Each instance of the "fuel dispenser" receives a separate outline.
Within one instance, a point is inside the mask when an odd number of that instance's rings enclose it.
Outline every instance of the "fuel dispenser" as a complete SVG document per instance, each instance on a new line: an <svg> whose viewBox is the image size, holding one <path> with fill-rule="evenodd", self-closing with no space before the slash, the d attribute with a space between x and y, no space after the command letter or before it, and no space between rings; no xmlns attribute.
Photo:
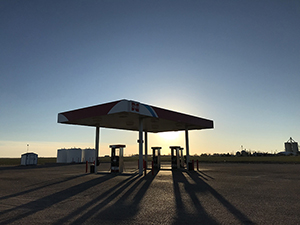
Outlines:
<svg viewBox="0 0 300 225"><path fill-rule="evenodd" d="M182 168L184 167L184 163L183 148L179 146L170 146L171 152L171 159L172 169Z"/></svg>
<svg viewBox="0 0 300 225"><path fill-rule="evenodd" d="M108 146L111 148L111 172L118 172L122 173L123 171L124 166L123 157L123 148L127 147L125 146L127 145L112 145Z"/></svg>
<svg viewBox="0 0 300 225"><path fill-rule="evenodd" d="M153 159L153 167L156 169L160 169L161 164L160 157L160 153L161 147L151 147L153 151L153 155L152 153Z"/></svg>

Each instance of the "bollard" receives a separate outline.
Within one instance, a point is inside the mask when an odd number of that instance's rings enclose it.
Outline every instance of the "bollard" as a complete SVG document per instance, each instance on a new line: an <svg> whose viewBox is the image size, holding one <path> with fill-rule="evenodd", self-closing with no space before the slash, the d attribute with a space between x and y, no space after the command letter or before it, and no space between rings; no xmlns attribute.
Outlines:
<svg viewBox="0 0 300 225"><path fill-rule="evenodd" d="M138 170L139 168L139 158L138 160Z"/></svg>
<svg viewBox="0 0 300 225"><path fill-rule="evenodd" d="M154 175L154 161L152 161L152 175Z"/></svg>
<svg viewBox="0 0 300 225"><path fill-rule="evenodd" d="M143 160L144 174L145 177L146 175L146 168L147 170L146 166L146 162L147 161Z"/></svg>
<svg viewBox="0 0 300 225"><path fill-rule="evenodd" d="M86 174L88 171L88 161L86 161Z"/></svg>
<svg viewBox="0 0 300 225"><path fill-rule="evenodd" d="M199 171L199 162L197 158L197 171Z"/></svg>
<svg viewBox="0 0 300 225"><path fill-rule="evenodd" d="M192 170L194 170L194 160L192 160Z"/></svg>

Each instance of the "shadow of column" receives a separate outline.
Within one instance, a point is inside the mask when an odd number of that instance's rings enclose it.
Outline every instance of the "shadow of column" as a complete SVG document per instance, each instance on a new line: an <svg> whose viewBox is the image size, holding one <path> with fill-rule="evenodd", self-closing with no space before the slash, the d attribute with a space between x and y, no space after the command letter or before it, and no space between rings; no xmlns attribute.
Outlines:
<svg viewBox="0 0 300 225"><path fill-rule="evenodd" d="M71 213L60 219L54 223L52 224L59 225L65 223L70 223L70 220L76 216L77 216L83 212L87 209L90 209L82 215L71 224L81 224L91 217L103 207L108 204L114 199L123 191L133 182L138 178L137 174L133 174L133 175L117 184L106 191L92 200L80 207L75 210Z"/></svg>
<svg viewBox="0 0 300 225"><path fill-rule="evenodd" d="M82 224L90 218L89 222L92 224L97 223L107 223L116 224L120 222L128 220L136 215L139 211L139 205L150 185L155 178L156 174L155 173L153 177L149 172L146 176L142 177L137 176L133 179L129 181L104 200L100 198L98 200L100 203L96 205L91 209L70 224ZM132 199L130 201L127 199ZM115 199L116 201L112 203Z"/></svg>
<svg viewBox="0 0 300 225"><path fill-rule="evenodd" d="M0 200L3 200L18 196L27 194L32 192L37 191L44 188L52 186L59 184L76 179L80 177L82 177L87 175L89 174L81 174L79 175L78 175L66 178L62 180L57 181L50 183L37 187L27 190L12 194L6 196L0 197ZM0 214L1 216L1 211Z"/></svg>
<svg viewBox="0 0 300 225"><path fill-rule="evenodd" d="M238 220L243 224L254 224L250 219L233 205L219 193L209 185L201 178L199 177L204 177L200 174L203 174L208 177L213 179L213 178L203 173L198 173L194 171L188 171L188 173L187 173L197 185L198 186L202 187L205 191L207 191L213 195L215 199L216 199Z"/></svg>
<svg viewBox="0 0 300 225"><path fill-rule="evenodd" d="M69 198L80 193L93 186L104 182L112 178L112 176L107 175L102 177L101 177L90 180L86 182L82 183L79 184L66 189L55 193L44 197L34 201L29 202L29 203L18 206L11 209L5 210L1 212L0 213L1 216L5 215L9 215L9 213L15 210L25 211L23 210L26 209L25 212L21 213L16 216L12 218L8 218L2 221L1 220L1 225L13 223L24 218L43 210Z"/></svg>
<svg viewBox="0 0 300 225"><path fill-rule="evenodd" d="M201 203L196 195L196 192L199 192L198 188L191 185L187 180L183 174L184 173L180 170L173 170L172 172L174 193L176 205L176 216L175 220L173 224L218 224L206 211L203 207ZM196 215L194 212L193 214L188 212L185 205L187 203L182 196L185 193L187 193L192 201L197 212ZM182 188L186 189L183 191L179 190ZM201 191L205 191L204 189L200 190Z"/></svg>

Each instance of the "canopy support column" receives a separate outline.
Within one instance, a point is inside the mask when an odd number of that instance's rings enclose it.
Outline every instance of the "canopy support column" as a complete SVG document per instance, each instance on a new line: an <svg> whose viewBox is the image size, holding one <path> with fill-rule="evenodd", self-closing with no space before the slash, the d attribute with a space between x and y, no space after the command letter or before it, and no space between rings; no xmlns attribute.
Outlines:
<svg viewBox="0 0 300 225"><path fill-rule="evenodd" d="M138 139L139 145L139 175L141 176L143 173L143 118L139 118L139 141Z"/></svg>
<svg viewBox="0 0 300 225"><path fill-rule="evenodd" d="M186 128L185 131L185 135L186 149L186 160L187 168L190 160L189 149L189 141L188 128Z"/></svg>
<svg viewBox="0 0 300 225"><path fill-rule="evenodd" d="M145 135L144 139L145 137L145 147L144 145L145 151L145 159L146 167L147 169L148 161L148 156L147 158L148 154L148 134L146 130L144 133Z"/></svg>
<svg viewBox="0 0 300 225"><path fill-rule="evenodd" d="M95 146L95 174L97 174L97 166L99 151L99 140L100 128L98 125L96 128Z"/></svg>

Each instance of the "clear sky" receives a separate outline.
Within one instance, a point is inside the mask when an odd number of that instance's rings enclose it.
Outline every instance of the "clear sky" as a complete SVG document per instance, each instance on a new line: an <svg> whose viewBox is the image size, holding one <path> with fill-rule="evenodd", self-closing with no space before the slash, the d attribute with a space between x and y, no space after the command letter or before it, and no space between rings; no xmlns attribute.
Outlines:
<svg viewBox="0 0 300 225"><path fill-rule="evenodd" d="M179 0L165 1L82 0L58 1L36 0L1 0L0 8L0 157L18 157L28 149L42 156L56 156L57 148L86 147L94 148L95 128L58 124L56 115L60 112L121 99L128 99L201 117L214 120L215 129L190 132L190 154L235 152L241 149L241 145L248 150L266 152L283 151L283 143L292 137L300 143L300 40L300 0L239 0L217 1L207 0L187 1ZM126 155L138 153L137 132L130 132L107 129L101 129L100 155L109 154L108 144L124 143L128 146L125 150ZM183 132L179 132L176 139L170 140L156 134L149 134L149 145L163 146L163 154L169 154L168 146L176 144L185 147Z"/></svg>

